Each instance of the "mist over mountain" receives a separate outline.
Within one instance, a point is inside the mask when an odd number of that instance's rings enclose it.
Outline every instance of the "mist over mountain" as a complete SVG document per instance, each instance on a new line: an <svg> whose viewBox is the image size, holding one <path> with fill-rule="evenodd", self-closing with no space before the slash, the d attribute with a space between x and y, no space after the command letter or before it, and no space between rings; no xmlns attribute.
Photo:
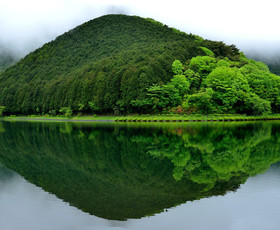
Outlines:
<svg viewBox="0 0 280 230"><path fill-rule="evenodd" d="M94 18L107 14L117 14L136 15L146 18L153 18L167 25L178 29L187 33L197 34L206 39L222 41L228 44L234 44L247 55L252 51L256 51L261 54L270 57L274 55L275 47L279 47L280 39L280 31L274 28L278 28L278 3L274 0L268 0L264 3L260 1L249 1L237 0L233 3L229 1L221 4L220 0L216 0L184 1L180 0L168 1L150 1L146 0L138 1L121 0L117 1L111 0L96 1L86 0L55 0L43 1L28 0L24 1L12 0L1 2L0 13L0 47L4 47L11 52L11 56L22 58L29 53L51 41L64 32ZM3 56L0 48L0 56ZM226 21L221 19L226 17ZM211 11L211 17L208 16ZM238 11L238 17L235 16Z"/></svg>
<svg viewBox="0 0 280 230"><path fill-rule="evenodd" d="M198 34L204 38L217 41L222 41L228 44L234 44L249 57L257 59L269 63L270 67L279 63L277 54L280 50L280 35L278 30L275 30L278 20L277 16L278 4L273 0L267 0L265 5L260 2L254 2L254 10L251 10L252 4L248 1L237 0L234 4L229 3L220 4L219 0L214 0L210 2L206 0L188 2L177 0L172 2L152 1L144 0L140 2L124 0L118 1L109 0L99 1L75 0L57 0L41 1L29 0L25 1L9 0L1 3L0 12L0 71L16 60L23 58L24 56L54 39L61 34L93 18L96 18L106 14L115 14L138 15L145 18L153 18L171 27L174 27L188 33ZM240 17L228 17L232 12L240 12ZM250 28L245 22L250 18ZM211 11L211 17L206 16ZM227 18L227 20L219 20L222 18ZM188 14L184 13L188 8Z"/></svg>
<svg viewBox="0 0 280 230"><path fill-rule="evenodd" d="M277 75L280 75L280 53L279 55L275 55L270 57L259 55L253 55L249 57L255 60L260 61L261 61L267 64L271 72Z"/></svg>
<svg viewBox="0 0 280 230"><path fill-rule="evenodd" d="M0 72L10 66L30 53L43 46L45 43L50 42L63 33L81 24L86 21L108 14L129 14L129 9L124 5L119 5L113 2L109 3L105 1L99 2L88 2L59 0L39 1L28 0L23 2L19 2L16 0L11 0L4 3L1 2L0 13Z"/></svg>
<svg viewBox="0 0 280 230"><path fill-rule="evenodd" d="M12 65L21 58L14 53L16 52L11 51L0 45L0 72L4 70L8 67Z"/></svg>
<svg viewBox="0 0 280 230"><path fill-rule="evenodd" d="M259 61L261 61L267 64L271 72L276 73L274 74L280 75L280 41L276 41L272 42L261 43L258 45L248 45L245 51L246 56L249 58Z"/></svg>

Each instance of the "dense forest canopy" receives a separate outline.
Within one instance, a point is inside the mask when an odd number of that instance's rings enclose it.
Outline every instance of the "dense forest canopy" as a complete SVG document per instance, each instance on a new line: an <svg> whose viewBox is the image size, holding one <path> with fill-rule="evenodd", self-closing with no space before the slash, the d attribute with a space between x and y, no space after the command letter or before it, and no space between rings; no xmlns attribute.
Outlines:
<svg viewBox="0 0 280 230"><path fill-rule="evenodd" d="M272 74L264 63L252 60L248 60L245 56L240 55L240 61L231 61L227 58L219 57L216 59L212 53L211 56L200 56L194 57L184 65L179 60L175 60L172 64L174 75L169 83L162 85L154 85L147 89L146 95L144 99L132 101L132 104L140 111L146 111L157 112L167 110L179 113L194 113L205 114L218 113L222 114L229 113L233 113L253 115L267 114L273 112L279 112L280 88L280 77ZM207 50L208 53L212 52Z"/></svg>
<svg viewBox="0 0 280 230"><path fill-rule="evenodd" d="M108 15L87 22L64 34L28 55L20 61L0 74L0 106L5 106L6 114L56 114L64 107L71 108L74 112L95 113L145 113L169 111L175 111L178 106L183 107L185 112L192 113L236 113L259 114L274 112L278 112L279 96L279 77L270 73L266 66L249 60L233 45L229 46L221 42L205 40L198 36L184 33L154 20L141 18L136 16L114 15ZM228 88L220 89L216 81L216 76L221 79L219 84L225 83L231 85L234 81L240 83L228 91ZM168 100L155 107L156 100L149 100L162 92ZM211 107L205 111L200 110L201 105L196 104L197 99L202 105L210 101ZM183 63L179 70L175 70L172 66L173 61L178 59L177 64ZM223 90L227 90L224 101ZM257 108L250 108L257 102ZM224 72L227 77L223 79Z"/></svg>

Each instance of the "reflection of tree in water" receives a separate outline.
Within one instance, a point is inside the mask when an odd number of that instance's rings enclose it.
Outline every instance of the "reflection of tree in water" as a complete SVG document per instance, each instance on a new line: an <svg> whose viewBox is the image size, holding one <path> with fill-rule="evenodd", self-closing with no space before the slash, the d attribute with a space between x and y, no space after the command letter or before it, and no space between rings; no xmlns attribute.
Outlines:
<svg viewBox="0 0 280 230"><path fill-rule="evenodd" d="M240 126L190 126L164 126L146 128L134 126L130 128L117 125L89 125L65 123L2 123L5 132L0 133L0 161L8 167L19 173L29 181L86 212L108 219L115 219L138 218L155 213L184 202L214 195L221 195L234 190L250 176L262 172L280 158L279 145L279 125L265 125L259 124Z"/></svg>
<svg viewBox="0 0 280 230"><path fill-rule="evenodd" d="M273 163L280 159L279 146L279 139L276 131L272 136L272 125L265 125L258 124L254 125L249 125L242 127L236 127L210 128L206 126L196 130L192 130L192 134L189 132L180 130L176 135L165 134L157 137L150 140L149 153L153 156L160 158L168 158L174 165L173 175L176 180L181 180L184 176L197 183L214 184L218 181L224 180L228 180L234 176L243 175L254 175L264 171Z"/></svg>
<svg viewBox="0 0 280 230"><path fill-rule="evenodd" d="M4 127L2 122L0 122L0 133L4 133L5 131Z"/></svg>

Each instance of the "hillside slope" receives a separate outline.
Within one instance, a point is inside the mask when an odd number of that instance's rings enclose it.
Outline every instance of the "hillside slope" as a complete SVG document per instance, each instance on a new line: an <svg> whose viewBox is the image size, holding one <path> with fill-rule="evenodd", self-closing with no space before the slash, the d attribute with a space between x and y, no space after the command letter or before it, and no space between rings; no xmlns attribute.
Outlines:
<svg viewBox="0 0 280 230"><path fill-rule="evenodd" d="M278 60L278 63L267 63L270 70L272 72L278 75L280 75L280 60Z"/></svg>
<svg viewBox="0 0 280 230"><path fill-rule="evenodd" d="M18 59L17 57L16 57L11 53L7 51L2 47L0 45L0 72L4 71L7 68L15 63Z"/></svg>
<svg viewBox="0 0 280 230"><path fill-rule="evenodd" d="M27 114L57 112L62 106L68 106L77 111L89 112L90 107L96 111L103 113L124 112L129 113L134 112L130 100L142 99L145 95L146 88L154 84L164 84L172 78L172 63L175 59L186 60L196 56L205 54L200 46L209 48L218 56L228 57L230 60L239 59L239 51L233 46L227 46L221 42L212 42L191 34L189 35L150 19L144 19L136 16L114 15L108 15L87 22L64 34L28 55L16 64L0 74L0 105L5 106L8 114Z"/></svg>
<svg viewBox="0 0 280 230"><path fill-rule="evenodd" d="M267 54L264 52L263 54L256 52L253 51L253 50L246 52L246 56L249 58L266 63L269 68L269 70L273 73L277 75L280 75L280 56L278 51L277 50L280 44L276 43L275 46L274 51L275 49L275 53L271 54Z"/></svg>

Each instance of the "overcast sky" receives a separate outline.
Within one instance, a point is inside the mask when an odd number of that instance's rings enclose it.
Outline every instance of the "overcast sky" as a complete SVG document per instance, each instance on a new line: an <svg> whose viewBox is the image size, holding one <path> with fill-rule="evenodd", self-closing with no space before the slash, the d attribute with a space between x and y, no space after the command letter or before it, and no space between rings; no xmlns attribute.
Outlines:
<svg viewBox="0 0 280 230"><path fill-rule="evenodd" d="M110 13L122 13L130 15L137 15L145 17L149 17L186 32L196 34L208 39L223 41L229 44L235 44L242 50L246 51L250 49L254 49L259 52L265 51L271 54L280 51L279 6L279 0L233 0L174 0L170 1L146 0L137 1L133 0L50 0L0 0L0 44L22 55L27 53L43 45L44 43L52 40L59 35L84 22L97 17Z"/></svg>

